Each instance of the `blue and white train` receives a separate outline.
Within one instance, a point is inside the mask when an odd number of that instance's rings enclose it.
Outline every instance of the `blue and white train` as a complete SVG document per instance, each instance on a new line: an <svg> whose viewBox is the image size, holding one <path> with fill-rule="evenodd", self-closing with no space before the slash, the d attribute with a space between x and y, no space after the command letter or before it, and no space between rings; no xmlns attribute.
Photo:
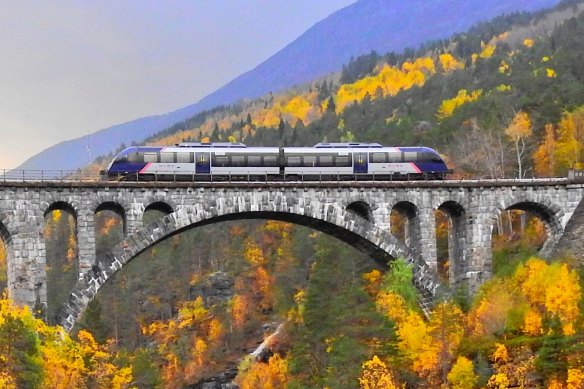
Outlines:
<svg viewBox="0 0 584 389"><path fill-rule="evenodd" d="M423 147L385 147L375 143L320 143L312 147L248 147L241 143L182 143L172 147L153 147L139 146L127 148L119 153L111 162L103 174L108 180L209 181L262 181L393 180L424 179L443 179L450 171L438 153L431 148Z"/></svg>

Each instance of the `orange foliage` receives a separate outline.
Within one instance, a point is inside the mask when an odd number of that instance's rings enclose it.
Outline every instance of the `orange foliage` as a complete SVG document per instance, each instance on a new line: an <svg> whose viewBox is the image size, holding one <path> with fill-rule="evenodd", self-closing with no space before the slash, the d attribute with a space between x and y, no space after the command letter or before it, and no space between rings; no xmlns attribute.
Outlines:
<svg viewBox="0 0 584 389"><path fill-rule="evenodd" d="M237 381L241 389L277 389L286 387L288 380L288 368L286 360L282 359L277 353L268 359L268 363L253 362L249 368L242 372L241 371L237 377Z"/></svg>
<svg viewBox="0 0 584 389"><path fill-rule="evenodd" d="M555 160L556 138L554 126L549 123L545 125L545 135L539 146L533 154L534 170L538 176L549 177L553 176L555 172L556 161Z"/></svg>

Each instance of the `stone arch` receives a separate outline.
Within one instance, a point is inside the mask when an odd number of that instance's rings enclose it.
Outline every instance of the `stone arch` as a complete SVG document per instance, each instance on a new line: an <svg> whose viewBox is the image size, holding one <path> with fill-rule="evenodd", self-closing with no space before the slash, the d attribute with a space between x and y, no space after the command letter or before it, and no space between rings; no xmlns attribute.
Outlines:
<svg viewBox="0 0 584 389"><path fill-rule="evenodd" d="M160 200L149 203L146 207L145 205L144 212L145 212L149 210L154 210L159 211L167 215L173 213L174 209L172 205L165 201L161 201Z"/></svg>
<svg viewBox="0 0 584 389"><path fill-rule="evenodd" d="M394 211L398 212L405 220L404 243L413 250L416 255L421 254L422 249L418 243L420 241L415 237L419 237L421 229L419 217L419 209L415 204L407 200L400 200L393 204L389 214Z"/></svg>
<svg viewBox="0 0 584 389"><path fill-rule="evenodd" d="M524 193L514 196L504 197L500 203L489 223L490 231L492 231L501 213L507 210L520 210L534 214L542 220L545 226L547 234L547 239L543 246L538 254L545 258L549 257L553 252L564 231L564 228L561 221L564 216L564 213L561 207L551 201L548 196L542 195Z"/></svg>
<svg viewBox="0 0 584 389"><path fill-rule="evenodd" d="M347 205L346 210L372 223L373 217L373 212L371 206L367 202L360 200L351 203Z"/></svg>
<svg viewBox="0 0 584 389"><path fill-rule="evenodd" d="M176 208L172 206L169 202L159 199L153 199L144 205L144 209L141 216L140 220L142 224L147 224L144 219L147 219L146 215L148 211L156 211L162 214L162 217L173 213Z"/></svg>
<svg viewBox="0 0 584 389"><path fill-rule="evenodd" d="M115 201L103 201L98 204L93 210L94 215L102 211L110 211L114 213L119 216L122 222L123 233L126 237L127 229L127 216L128 208L119 203Z"/></svg>
<svg viewBox="0 0 584 389"><path fill-rule="evenodd" d="M69 332L89 302L96 294L103 284L114 274L144 250L176 234L188 229L217 222L241 219L270 219L286 221L311 227L341 239L356 248L379 260L403 257L414 266L414 283L422 291L424 298L431 298L439 287L435 272L422 260L413 256L409 249L390 234L337 205L320 203L311 199L290 199L283 195L260 195L260 200L252 193L239 196L217 198L211 202L181 209L155 221L128 237L105 258L98 258L94 267L77 285L60 311L57 319Z"/></svg>
<svg viewBox="0 0 584 389"><path fill-rule="evenodd" d="M45 203L44 207L43 215L45 218L51 211L58 210L65 211L71 214L74 218L76 223L79 215L79 205L75 202L70 202L62 200L53 200L55 201Z"/></svg>
<svg viewBox="0 0 584 389"><path fill-rule="evenodd" d="M445 213L449 217L448 236L448 257L449 261L448 272L448 277L451 284L456 285L464 279L467 269L466 259L467 243L466 237L467 223L467 218L465 208L459 202L452 200L447 200L438 206L437 209Z"/></svg>

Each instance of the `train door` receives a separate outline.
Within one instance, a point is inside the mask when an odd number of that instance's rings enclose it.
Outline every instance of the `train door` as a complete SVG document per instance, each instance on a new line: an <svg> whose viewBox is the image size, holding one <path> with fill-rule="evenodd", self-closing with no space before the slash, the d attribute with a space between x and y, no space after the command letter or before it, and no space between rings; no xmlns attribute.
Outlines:
<svg viewBox="0 0 584 389"><path fill-rule="evenodd" d="M210 174L211 170L210 169L210 153L208 152L197 152L196 155L196 174Z"/></svg>
<svg viewBox="0 0 584 389"><path fill-rule="evenodd" d="M367 173L368 171L368 157L367 153L363 152L358 152L354 154L354 173L357 174Z"/></svg>

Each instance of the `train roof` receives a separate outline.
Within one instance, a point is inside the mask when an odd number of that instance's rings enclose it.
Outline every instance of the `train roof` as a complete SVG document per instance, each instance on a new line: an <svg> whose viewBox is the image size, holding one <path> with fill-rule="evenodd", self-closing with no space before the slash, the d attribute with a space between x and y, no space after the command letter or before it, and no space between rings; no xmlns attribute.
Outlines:
<svg viewBox="0 0 584 389"><path fill-rule="evenodd" d="M184 142L174 145L177 147L187 147L191 148L191 147L214 148L246 148L247 146L240 142L232 142L234 143L226 142Z"/></svg>
<svg viewBox="0 0 584 389"><path fill-rule="evenodd" d="M322 143L322 142L315 145L314 144L314 148L382 148L383 146L378 143L363 143L359 142L341 143Z"/></svg>

